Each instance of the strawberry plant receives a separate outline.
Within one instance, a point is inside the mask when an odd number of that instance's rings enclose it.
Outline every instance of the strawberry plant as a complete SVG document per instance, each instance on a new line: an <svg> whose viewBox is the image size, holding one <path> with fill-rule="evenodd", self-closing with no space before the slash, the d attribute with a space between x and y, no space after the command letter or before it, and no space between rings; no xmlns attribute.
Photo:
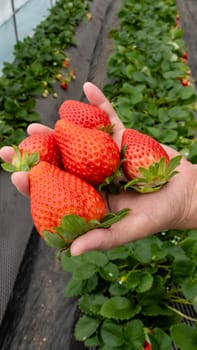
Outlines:
<svg viewBox="0 0 197 350"><path fill-rule="evenodd" d="M88 8L88 2L85 0L74 0L70 2L59 0L51 10L47 18L40 23L35 29L32 37L28 36L23 41L19 41L15 46L13 51L14 59L13 63L5 62L2 70L2 74L0 78L0 146L11 144L18 144L26 135L25 130L27 125L31 122L40 120L40 115L35 111L36 103L37 96L47 97L51 92L55 98L54 83L58 81L62 89L66 90L71 80L75 79L75 75L69 66L69 59L64 51L70 46L75 44L74 37L76 27L80 21L85 18Z"/></svg>

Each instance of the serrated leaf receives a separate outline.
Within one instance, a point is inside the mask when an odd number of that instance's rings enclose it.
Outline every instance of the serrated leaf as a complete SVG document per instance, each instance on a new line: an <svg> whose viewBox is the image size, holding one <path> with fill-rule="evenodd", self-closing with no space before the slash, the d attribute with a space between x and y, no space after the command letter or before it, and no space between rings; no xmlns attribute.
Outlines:
<svg viewBox="0 0 197 350"><path fill-rule="evenodd" d="M113 284L112 282L109 288L109 292L111 295L112 296L119 296L124 295L128 293L128 289L124 286L126 285L124 285L119 282L114 282Z"/></svg>
<svg viewBox="0 0 197 350"><path fill-rule="evenodd" d="M60 224L59 227L55 228L56 232L57 232L66 240L72 240L79 235L80 235L85 232L86 232L87 228L87 224L84 218L78 215L72 214L68 214L70 215L65 215L62 219Z"/></svg>
<svg viewBox="0 0 197 350"><path fill-rule="evenodd" d="M97 271L97 269L96 265L92 264L87 264L83 263L85 264L80 265L79 269L76 269L73 273L73 278L80 280L84 280L88 279L94 275Z"/></svg>
<svg viewBox="0 0 197 350"><path fill-rule="evenodd" d="M43 232L44 239L47 245L49 245L51 247L62 249L66 247L66 245L65 241L60 238L57 234L49 232L50 231L43 231L42 234Z"/></svg>
<svg viewBox="0 0 197 350"><path fill-rule="evenodd" d="M190 300L197 296L197 275L195 276L190 276L182 281L181 284L182 291L185 297L189 300Z"/></svg>
<svg viewBox="0 0 197 350"><path fill-rule="evenodd" d="M144 336L145 338L144 331L144 326L141 320L136 319L126 323L124 331L125 338L126 338L129 344L130 342L133 346L133 350L138 350L143 347L144 343Z"/></svg>
<svg viewBox="0 0 197 350"><path fill-rule="evenodd" d="M93 336L91 337L84 342L85 346L89 348L95 348L100 345L100 341L98 337L99 336Z"/></svg>
<svg viewBox="0 0 197 350"><path fill-rule="evenodd" d="M109 260L115 260L120 259L124 260L125 259L129 256L130 250L129 246L125 245L117 247L111 249L107 251L107 255Z"/></svg>
<svg viewBox="0 0 197 350"><path fill-rule="evenodd" d="M116 323L111 320L105 320L102 325L101 330L101 336L102 340L104 343L108 348L108 349L112 349L113 347L117 347L122 345L124 342L123 330L121 326L122 325L117 325Z"/></svg>
<svg viewBox="0 0 197 350"><path fill-rule="evenodd" d="M119 275L119 270L116 264L109 262L103 267L99 269L99 273L101 277L105 280L110 281L114 281L118 279Z"/></svg>
<svg viewBox="0 0 197 350"><path fill-rule="evenodd" d="M139 262L143 263L147 263L151 262L152 258L152 245L151 247L152 242L151 238L146 238L141 240L140 240L134 243L133 248L133 252L134 256Z"/></svg>
<svg viewBox="0 0 197 350"><path fill-rule="evenodd" d="M107 299L108 298L101 294L93 295L89 294L91 295L86 295L82 296L79 300L79 306L80 310L87 314L98 314L103 304Z"/></svg>
<svg viewBox="0 0 197 350"><path fill-rule="evenodd" d="M75 336L78 341L84 341L95 333L100 324L100 320L90 316L84 315L78 321L75 327Z"/></svg>
<svg viewBox="0 0 197 350"><path fill-rule="evenodd" d="M65 289L65 295L68 297L72 297L81 295L83 288L83 280L80 281L73 278L71 278L68 282Z"/></svg>
<svg viewBox="0 0 197 350"><path fill-rule="evenodd" d="M103 317L109 318L118 319L122 320L131 318L132 317L140 311L140 307L138 304L137 306L133 304L130 300L124 297L119 296L115 296L106 301L102 306L100 313Z"/></svg>
<svg viewBox="0 0 197 350"><path fill-rule="evenodd" d="M140 275L140 283L137 288L136 290L138 293L142 293L148 291L152 286L154 280L152 275L150 273L146 272L145 272L141 274Z"/></svg>
<svg viewBox="0 0 197 350"><path fill-rule="evenodd" d="M99 267L101 267L105 266L108 262L108 258L106 253L105 252L97 251L91 251L84 254L83 255L83 261L89 263L93 264Z"/></svg>
<svg viewBox="0 0 197 350"><path fill-rule="evenodd" d="M116 213L110 212L106 214L100 222L96 220L92 219L87 223L84 218L78 215L74 214L69 214L64 216L61 221L59 226L58 227L54 227L54 230L58 233L63 237L65 241L72 241L77 237L91 230L98 228L107 228L111 227L111 225L123 219L130 211L130 209L126 208L123 209Z"/></svg>
<svg viewBox="0 0 197 350"><path fill-rule="evenodd" d="M172 341L171 337L167 334L160 328L154 328L153 331L153 336L151 336L150 338L152 341L152 337L154 338L159 346L159 350L170 350L172 346Z"/></svg>
<svg viewBox="0 0 197 350"><path fill-rule="evenodd" d="M170 332L173 339L177 346L182 350L196 350L197 348L197 329L192 327L185 324L175 324L170 328Z"/></svg>

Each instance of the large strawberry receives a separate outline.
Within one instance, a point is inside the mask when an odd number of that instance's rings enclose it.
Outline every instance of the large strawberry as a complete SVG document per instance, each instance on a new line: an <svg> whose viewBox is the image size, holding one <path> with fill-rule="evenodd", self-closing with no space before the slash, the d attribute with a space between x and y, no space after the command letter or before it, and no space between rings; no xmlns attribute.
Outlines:
<svg viewBox="0 0 197 350"><path fill-rule="evenodd" d="M81 178L94 185L102 184L106 180L104 179L111 177L118 168L120 161L120 155L118 147L116 143L108 133L99 130L86 128L75 124L65 119L57 120L55 127L55 137L61 153L63 165L67 171Z"/></svg>
<svg viewBox="0 0 197 350"><path fill-rule="evenodd" d="M96 190L96 189L89 184L75 176L64 171L46 162L42 161L32 168L29 174L30 182L30 189L31 211L34 223L39 233L42 235L43 230L47 230L54 233L54 227L58 226L64 215L69 214L75 214L84 218L87 222L92 219L101 220L106 213L106 207L103 198Z"/></svg>
<svg viewBox="0 0 197 350"><path fill-rule="evenodd" d="M38 232L50 245L62 247L71 242L79 235L92 229L101 227L108 228L115 222L120 220L127 214L129 210L125 209L117 213L107 213L105 202L101 194L92 186L74 175L70 174L55 166L44 161L41 161L31 169L29 174L30 182L30 193L31 213L36 228Z"/></svg>
<svg viewBox="0 0 197 350"><path fill-rule="evenodd" d="M157 190L161 188L171 177L177 173L175 170L180 161L180 156L174 158L170 160L168 155L162 146L154 139L148 135L142 133L136 130L132 129L125 129L122 138L122 151L124 159L122 166L125 175L129 181L125 186L125 188L130 187L140 192L152 192Z"/></svg>
<svg viewBox="0 0 197 350"><path fill-rule="evenodd" d="M95 128L103 130L110 132L112 131L112 125L108 115L103 110L96 106L90 104L75 100L65 100L61 105L59 109L59 113L60 119L66 119L78 125L89 128Z"/></svg>

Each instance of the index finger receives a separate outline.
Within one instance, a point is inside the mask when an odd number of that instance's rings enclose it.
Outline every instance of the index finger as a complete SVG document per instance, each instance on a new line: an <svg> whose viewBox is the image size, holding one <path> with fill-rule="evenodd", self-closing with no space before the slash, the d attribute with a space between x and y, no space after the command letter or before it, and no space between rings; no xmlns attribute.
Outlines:
<svg viewBox="0 0 197 350"><path fill-rule="evenodd" d="M99 88L92 83L90 82L86 82L83 87L84 92L88 100L91 104L96 106L100 108L107 113L113 125L114 125L113 130L113 137L120 147L121 143L122 134L124 130L124 126L111 104Z"/></svg>

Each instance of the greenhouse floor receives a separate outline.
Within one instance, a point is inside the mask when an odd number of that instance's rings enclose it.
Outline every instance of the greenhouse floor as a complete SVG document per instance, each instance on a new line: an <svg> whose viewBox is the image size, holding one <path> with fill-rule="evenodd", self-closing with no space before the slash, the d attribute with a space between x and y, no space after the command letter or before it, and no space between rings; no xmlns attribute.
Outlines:
<svg viewBox="0 0 197 350"><path fill-rule="evenodd" d="M35 231L30 215L28 199L23 197L11 186L9 174L0 172L1 191L0 196L1 227L3 240L0 246L0 269L2 285L0 289L0 320L2 324L0 330L0 350L80 350L84 349L83 344L77 343L73 335L73 328L78 315L77 300L64 297L64 290L70 274L65 273L57 261L54 250L46 246ZM37 109L41 113L43 123L52 126L56 120L58 107L65 98L80 100L84 99L82 88L84 81L93 81L100 89L107 83L106 68L106 62L113 49L113 42L108 35L110 30L118 27L118 20L116 15L121 5L122 0L93 0L91 4L92 20L79 26L76 37L78 43L77 47L72 47L69 52L72 58L72 66L76 73L76 79L69 87L65 94L57 84L56 88L58 99L51 97L38 100ZM197 82L197 42L196 33L197 3L193 0L177 0L177 4L181 18L181 23L185 33L186 46L189 53L189 63L194 81Z"/></svg>

